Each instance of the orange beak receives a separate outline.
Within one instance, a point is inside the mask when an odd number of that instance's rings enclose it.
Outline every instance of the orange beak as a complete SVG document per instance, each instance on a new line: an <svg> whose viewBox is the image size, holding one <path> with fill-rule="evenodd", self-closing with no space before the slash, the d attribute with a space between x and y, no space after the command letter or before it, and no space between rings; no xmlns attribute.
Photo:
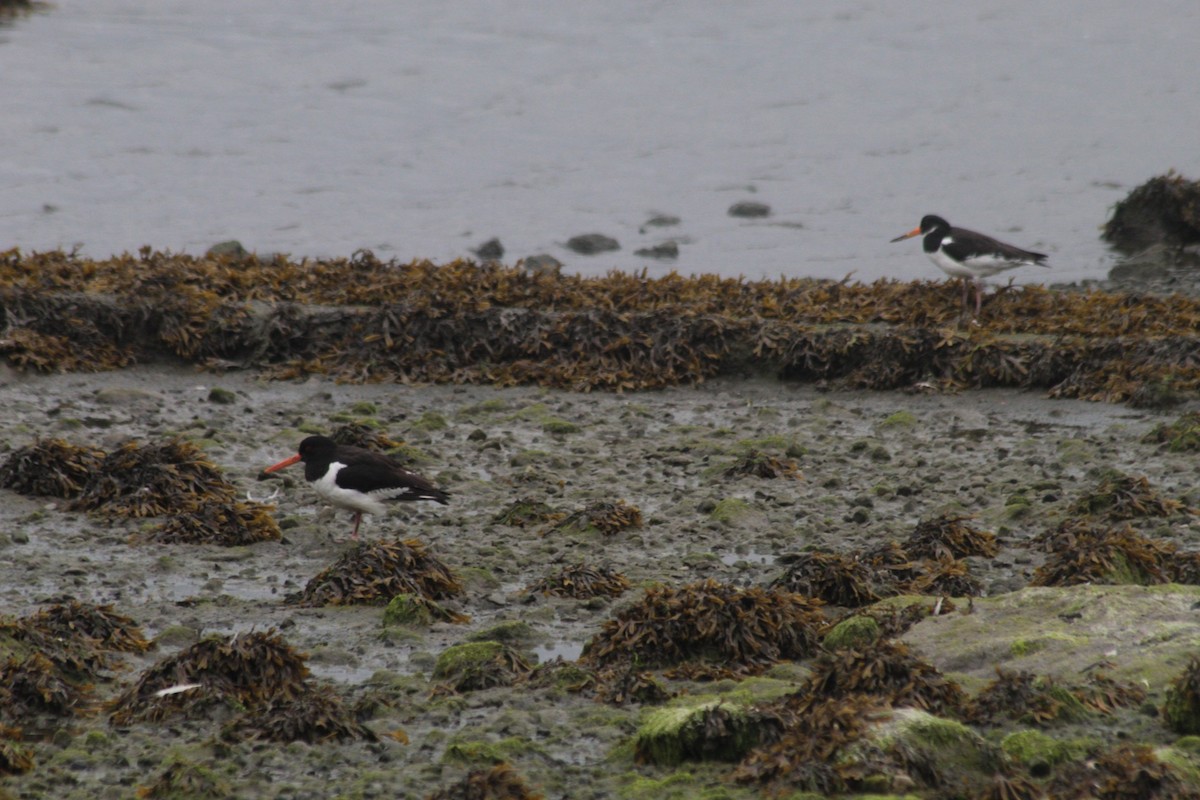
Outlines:
<svg viewBox="0 0 1200 800"><path fill-rule="evenodd" d="M920 226L902 235L890 240L890 243L894 243L920 235L922 233Z"/></svg>
<svg viewBox="0 0 1200 800"><path fill-rule="evenodd" d="M263 470L264 473L269 473L277 471L292 465L300 461L301 457L298 453Z"/></svg>

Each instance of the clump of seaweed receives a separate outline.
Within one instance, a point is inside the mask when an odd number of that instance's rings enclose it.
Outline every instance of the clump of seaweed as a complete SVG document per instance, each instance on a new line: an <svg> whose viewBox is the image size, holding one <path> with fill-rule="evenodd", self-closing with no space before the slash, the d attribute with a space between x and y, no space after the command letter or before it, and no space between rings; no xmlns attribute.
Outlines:
<svg viewBox="0 0 1200 800"><path fill-rule="evenodd" d="M341 699L330 687L307 684L300 692L270 698L255 709L253 714L243 714L223 728L222 737L229 741L248 740L280 742L303 741L312 744L331 741L361 740L377 741L376 734L357 720Z"/></svg>
<svg viewBox="0 0 1200 800"><path fill-rule="evenodd" d="M853 284L804 278L750 281L704 276L625 274L547 277L495 263L384 262L364 251L349 258L301 260L189 256L144 250L96 262L72 253L0 252L0 302L9 323L0 339L0 357L24 369L114 369L135 360L174 358L212 368L258 368L271 377L291 379L315 373L346 381L409 381L540 385L579 390L644 389L699 382L728 369L765 368L784 377L892 389L929 381L946 387L1005 386L1046 389L1051 395L1117 402L1140 398L1148 387L1164 386L1174 395L1200 390L1200 368L1193 359L1200 304L1196 298L1095 291L1064 293L1032 286L1000 294L972 330L946 332L955 317L954 289L937 282Z"/></svg>
<svg viewBox="0 0 1200 800"><path fill-rule="evenodd" d="M0 706L6 714L19 719L44 714L59 716L71 716L88 710L88 699L92 690L91 684L82 683L68 679L61 668L43 654L35 652L21 658L10 656L0 667Z"/></svg>
<svg viewBox="0 0 1200 800"><path fill-rule="evenodd" d="M1167 451L1172 453L1185 452L1192 452L1200 450L1200 412L1193 411L1183 414L1175 422L1161 423L1144 436L1142 441L1149 443L1158 443L1164 446Z"/></svg>
<svg viewBox="0 0 1200 800"><path fill-rule="evenodd" d="M677 588L663 586L647 589L641 601L618 612L585 646L579 661L601 666L633 660L643 668L668 668L690 664L689 676L697 677L706 672L717 674L757 674L781 660L806 658L815 651L824 622L819 602L790 592L735 587L711 579Z"/></svg>
<svg viewBox="0 0 1200 800"><path fill-rule="evenodd" d="M878 607L867 609L865 613L875 619L879 626L879 638L898 638L914 625L931 614L931 605L924 603L910 603L902 607Z"/></svg>
<svg viewBox="0 0 1200 800"><path fill-rule="evenodd" d="M565 566L555 574L542 578L526 588L527 593L584 599L600 596L616 597L624 593L630 586L629 581L622 575L610 567L592 567L584 563Z"/></svg>
<svg viewBox="0 0 1200 800"><path fill-rule="evenodd" d="M631 662L624 664L615 664L596 670L594 677L594 686L597 701L617 706L633 703L647 705L660 704L671 698L672 694L655 676L651 671L639 668Z"/></svg>
<svg viewBox="0 0 1200 800"><path fill-rule="evenodd" d="M723 475L727 478L750 476L767 479L784 478L802 480L803 476L799 469L799 465L794 459L777 457L752 449L723 471Z"/></svg>
<svg viewBox="0 0 1200 800"><path fill-rule="evenodd" d="M1170 172L1164 175L1152 178L1134 189L1121 201L1114 206L1112 216L1103 228L1103 238L1125 252L1135 252L1156 244L1178 247L1200 242L1200 182L1186 180L1180 175Z"/></svg>
<svg viewBox="0 0 1200 800"><path fill-rule="evenodd" d="M1067 690L1058 688L1050 677L1039 677L1027 671L1008 670L996 666L997 677L964 706L964 719L977 724L997 724L1001 720L1018 720L1031 725L1042 726L1078 713L1082 705Z"/></svg>
<svg viewBox="0 0 1200 800"><path fill-rule="evenodd" d="M458 782L428 795L425 800L544 800L544 795L531 790L515 770L508 764L503 762L486 769L472 770Z"/></svg>
<svg viewBox="0 0 1200 800"><path fill-rule="evenodd" d="M155 528L149 537L151 541L166 544L210 544L224 546L246 545L266 541L280 541L282 533L270 511L271 507L260 503L231 500L199 503L193 508L183 513L174 514Z"/></svg>
<svg viewBox="0 0 1200 800"><path fill-rule="evenodd" d="M947 557L924 561L921 573L907 586L906 591L919 594L959 597L966 596L970 597L982 595L982 586L978 578L971 574L969 564L963 559L956 559Z"/></svg>
<svg viewBox="0 0 1200 800"><path fill-rule="evenodd" d="M99 469L91 475L81 495L73 502L72 507L81 510L100 509L113 516L145 517L190 511L204 502L233 502L237 491L195 444L182 440L174 439L159 443L143 445L135 441L127 443L105 457Z"/></svg>
<svg viewBox="0 0 1200 800"><path fill-rule="evenodd" d="M832 795L848 789L847 779L840 774L838 755L849 745L859 740L869 724L886 713L887 705L880 698L867 695L854 695L824 698L805 692L797 692L758 710L763 722L765 742L747 755L734 772L734 779L740 783L783 787Z"/></svg>
<svg viewBox="0 0 1200 800"><path fill-rule="evenodd" d="M845 555L815 551L799 554L787 554L779 560L787 566L784 573L770 582L770 588L803 594L834 605L856 608L876 602L881 596L874 588L874 571L859 559Z"/></svg>
<svg viewBox="0 0 1200 800"><path fill-rule="evenodd" d="M110 724L125 725L140 721L160 721L175 715L195 717L217 706L226 705L260 709L269 701L296 697L305 689L309 673L304 657L293 650L276 631L242 633L231 637L209 637L159 662L144 672L134 685L113 701Z"/></svg>
<svg viewBox="0 0 1200 800"><path fill-rule="evenodd" d="M377 542L362 542L343 553L335 563L310 580L298 595L289 597L289 601L304 606L349 605L385 605L399 594L416 594L432 600L446 599L462 594L463 587L447 566L428 552L419 540L409 539Z"/></svg>
<svg viewBox="0 0 1200 800"><path fill-rule="evenodd" d="M1200 585L1200 551L1177 551L1172 553L1165 565L1166 572L1171 582L1187 585Z"/></svg>
<svg viewBox="0 0 1200 800"><path fill-rule="evenodd" d="M1072 693L1084 707L1103 714L1108 714L1117 708L1137 706L1144 702L1147 696L1146 690L1138 684L1119 681L1103 673L1098 672L1090 676L1087 683L1072 689Z"/></svg>
<svg viewBox="0 0 1200 800"><path fill-rule="evenodd" d="M15 620L0 619L0 648L6 654L21 658L34 652L47 658L66 679L76 684L85 684L94 680L108 666L108 660L102 650L97 647L95 641L79 635L62 636L58 631L46 630L27 618Z"/></svg>
<svg viewBox="0 0 1200 800"><path fill-rule="evenodd" d="M553 526L554 529L569 530L596 530L605 535L613 535L625 529L639 528L643 523L640 509L621 500L616 501L601 501L590 504L584 508L567 516Z"/></svg>
<svg viewBox="0 0 1200 800"><path fill-rule="evenodd" d="M25 773L31 770L35 765L34 759L28 750L19 743L21 736L21 730L0 724L0 776L11 776Z"/></svg>
<svg viewBox="0 0 1200 800"><path fill-rule="evenodd" d="M94 647L105 650L132 652L145 652L152 646L144 637L140 628L132 618L114 612L111 605L94 605L72 599L37 612L26 618L26 624L60 640L71 638L82 639Z"/></svg>
<svg viewBox="0 0 1200 800"><path fill-rule="evenodd" d="M517 650L505 643L494 641L479 641L451 647L441 654L433 671L433 678L440 681L434 692L442 694L474 691L500 686L509 686L530 673L532 668Z"/></svg>
<svg viewBox="0 0 1200 800"><path fill-rule="evenodd" d="M101 450L71 444L61 439L40 439L33 444L22 447L13 452L0 468L0 486L11 489L25 495L73 498L80 494L91 477L99 470L105 455Z"/></svg>
<svg viewBox="0 0 1200 800"><path fill-rule="evenodd" d="M877 593L884 597L903 592L907 587L920 573L920 566L899 543L891 539L861 551L856 559L872 568L874 580L878 586Z"/></svg>
<svg viewBox="0 0 1200 800"><path fill-rule="evenodd" d="M403 447L405 443L391 439L384 431L363 423L349 423L338 426L329 436L338 444L352 446L383 453Z"/></svg>
<svg viewBox="0 0 1200 800"><path fill-rule="evenodd" d="M1069 761L1057 771L1046 786L1047 795L1058 800L1133 800L1143 798L1158 800L1195 800L1197 793L1192 783L1175 767L1159 759L1150 746L1138 744L1123 744L1093 755L1085 761Z"/></svg>
<svg viewBox="0 0 1200 800"><path fill-rule="evenodd" d="M966 697L958 684L944 677L935 667L913 655L907 646L897 641L880 639L863 648L825 652L818 656L810 675L798 693L825 699L867 695L879 698L892 707L910 706L934 713L956 713L963 707Z"/></svg>
<svg viewBox="0 0 1200 800"><path fill-rule="evenodd" d="M529 497L525 497L514 502L494 517L493 522L522 528L560 521L566 515L547 504Z"/></svg>
<svg viewBox="0 0 1200 800"><path fill-rule="evenodd" d="M972 517L964 515L942 514L931 519L922 520L902 544L904 551L913 557L936 559L950 558L954 559L970 556L994 557L999 551L994 533L979 531L967 523Z"/></svg>
<svg viewBox="0 0 1200 800"><path fill-rule="evenodd" d="M1172 543L1147 539L1128 526L1113 529L1080 521L1066 521L1051 535L1043 537L1049 551L1045 562L1035 570L1030 582L1031 586L1068 586L1086 583L1151 585L1165 583L1171 577L1165 565L1170 565L1176 546Z"/></svg>
<svg viewBox="0 0 1200 800"><path fill-rule="evenodd" d="M1193 656L1186 667L1172 682L1168 688L1162 710L1164 719L1171 730L1182 735L1200 734L1200 658Z"/></svg>
<svg viewBox="0 0 1200 800"><path fill-rule="evenodd" d="M176 800L181 797L190 800L219 800L233 796L233 789L212 771L192 762L178 759L171 762L152 783L137 789L136 796L142 800Z"/></svg>
<svg viewBox="0 0 1200 800"><path fill-rule="evenodd" d="M1182 502L1163 497L1153 488L1145 477L1132 477L1115 470L1106 470L1094 490L1073 502L1069 509L1070 513L1083 516L1100 516L1112 520L1125 520L1146 517L1164 517L1181 511L1191 513Z"/></svg>

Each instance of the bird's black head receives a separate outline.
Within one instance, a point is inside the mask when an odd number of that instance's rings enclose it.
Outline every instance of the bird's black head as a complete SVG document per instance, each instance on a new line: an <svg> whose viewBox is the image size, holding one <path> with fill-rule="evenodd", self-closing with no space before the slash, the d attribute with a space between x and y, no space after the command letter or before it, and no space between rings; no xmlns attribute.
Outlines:
<svg viewBox="0 0 1200 800"><path fill-rule="evenodd" d="M923 217L920 223L920 231L923 235L935 231L948 232L952 226L943 218L939 216L930 214Z"/></svg>
<svg viewBox="0 0 1200 800"><path fill-rule="evenodd" d="M325 436L316 435L305 438L300 444L297 451L302 461L307 462L327 456L331 456L338 446L333 439Z"/></svg>

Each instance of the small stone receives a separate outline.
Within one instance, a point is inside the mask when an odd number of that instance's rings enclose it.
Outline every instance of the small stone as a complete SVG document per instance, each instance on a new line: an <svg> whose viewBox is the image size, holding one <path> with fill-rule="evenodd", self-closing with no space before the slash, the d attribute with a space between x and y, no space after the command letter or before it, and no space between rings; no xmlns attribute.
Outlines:
<svg viewBox="0 0 1200 800"><path fill-rule="evenodd" d="M762 218L770 216L771 212L770 206L761 202L751 201L741 201L732 205L728 210L728 216L747 218Z"/></svg>
<svg viewBox="0 0 1200 800"><path fill-rule="evenodd" d="M681 224L681 219L677 216L665 214L656 214L645 222L640 229L640 233L645 233L647 228L658 227L669 227Z"/></svg>
<svg viewBox="0 0 1200 800"><path fill-rule="evenodd" d="M503 257L505 250L498 238L493 237L480 245L472 251L476 256L485 261L497 261Z"/></svg>
<svg viewBox="0 0 1200 800"><path fill-rule="evenodd" d="M225 257L240 258L244 258L250 254L238 240L228 240L212 245L206 252L204 256L214 258Z"/></svg>
<svg viewBox="0 0 1200 800"><path fill-rule="evenodd" d="M679 253L678 245L675 241L671 240L648 248L642 248L635 251L635 255L649 258L660 259L673 259L678 257Z"/></svg>
<svg viewBox="0 0 1200 800"><path fill-rule="evenodd" d="M208 397L208 401L212 403L226 405L235 403L237 399L236 394L232 391L219 387L215 387L210 390Z"/></svg>
<svg viewBox="0 0 1200 800"><path fill-rule="evenodd" d="M575 236L567 241L566 246L576 253L584 255L591 255L603 252L616 250L620 249L619 243L614 239L602 234L595 233Z"/></svg>
<svg viewBox="0 0 1200 800"><path fill-rule="evenodd" d="M522 263L522 269L528 275L536 277L541 276L557 277L561 273L562 263L552 255L546 254L538 254L525 258Z"/></svg>

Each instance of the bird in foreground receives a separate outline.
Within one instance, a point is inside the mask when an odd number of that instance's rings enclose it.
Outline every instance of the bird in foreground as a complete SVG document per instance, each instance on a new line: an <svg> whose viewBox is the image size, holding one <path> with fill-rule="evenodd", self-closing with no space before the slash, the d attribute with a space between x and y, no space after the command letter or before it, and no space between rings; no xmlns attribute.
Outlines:
<svg viewBox="0 0 1200 800"><path fill-rule="evenodd" d="M1043 263L1047 255L1022 249L977 232L952 226L944 218L934 215L925 215L918 227L891 240L892 243L923 235L923 250L936 265L950 276L963 279L963 304L964 314L968 306L968 283L974 283L976 300L975 315L979 315L981 308L983 279L1006 270L1028 265L1049 266Z"/></svg>
<svg viewBox="0 0 1200 800"><path fill-rule="evenodd" d="M300 443L297 454L266 468L263 476L303 461L305 467L305 477L319 496L333 505L354 511L355 524L351 539L357 539L363 513L379 515L387 511L383 501L407 501L430 500L443 504L448 504L449 494L433 485L429 480L406 469L389 457L363 448L339 444L326 436L309 436Z"/></svg>

